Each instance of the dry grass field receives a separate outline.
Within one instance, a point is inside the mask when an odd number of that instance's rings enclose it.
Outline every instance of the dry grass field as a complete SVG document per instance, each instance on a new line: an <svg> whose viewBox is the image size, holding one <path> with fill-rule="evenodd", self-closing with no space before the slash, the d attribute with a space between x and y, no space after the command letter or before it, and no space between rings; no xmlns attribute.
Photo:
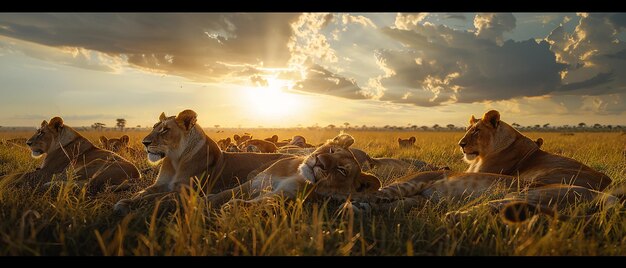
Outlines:
<svg viewBox="0 0 626 268"><path fill-rule="evenodd" d="M207 209L205 201L193 194L181 196L175 203L153 205L136 211L122 218L114 215L112 206L118 199L129 196L132 192L112 193L105 192L93 198L66 188L56 192L37 193L31 189L0 188L0 255L358 255L626 255L626 216L622 208L604 209L591 218L558 221L546 216L535 216L529 221L514 225L505 225L499 217L485 210L480 210L456 223L444 221L445 212L472 205L464 203L442 203L413 208L410 212L389 212L363 216L338 212L338 204L322 203L282 202L276 206L258 206L225 211ZM416 158L439 166L446 166L461 172L468 166L463 162L457 143L463 132L408 132L347 130L357 140L352 147L361 148L374 157ZM577 133L568 136L557 132L523 133L533 139L541 137L545 140L542 149L576 159L610 176L615 184L626 183L626 159L622 152L626 137L617 133ZM0 175L33 170L42 160L30 158L30 151L25 147L0 145ZM279 130L237 130L237 134L248 132L261 139L277 134L280 140L302 134L310 144L317 144L337 135L338 130ZM118 138L122 133L86 131L82 133L97 144L99 135ZM417 137L416 148L398 149L397 138ZM141 140L148 132L128 132L132 146L141 150ZM29 137L33 133L0 132L0 141L18 137ZM228 130L218 133L211 128L206 133L215 140L236 134ZM145 159L129 159L141 169L151 168ZM150 172L142 178L148 186L155 178L157 172ZM586 211L587 207L574 208L573 213ZM386 185L392 181L381 178Z"/></svg>

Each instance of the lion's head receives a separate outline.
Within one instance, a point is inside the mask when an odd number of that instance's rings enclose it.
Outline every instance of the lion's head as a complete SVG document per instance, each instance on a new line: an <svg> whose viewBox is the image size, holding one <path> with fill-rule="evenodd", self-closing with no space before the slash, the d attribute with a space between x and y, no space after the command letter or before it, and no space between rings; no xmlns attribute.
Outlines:
<svg viewBox="0 0 626 268"><path fill-rule="evenodd" d="M471 162L478 157L484 157L490 154L499 152L513 143L521 134L509 125L504 122L500 121L500 115L498 111L495 110L491 110L485 113L481 119L477 119L472 115L469 121L469 125L465 134L459 142L460 149L464 155L464 159Z"/></svg>
<svg viewBox="0 0 626 268"><path fill-rule="evenodd" d="M192 110L184 110L177 115L168 117L163 113L160 115L159 120L153 127L153 129L150 134L145 137L142 142L146 148L149 161L154 163L158 162L166 156L173 153L181 153L181 148L184 149L181 145L185 143L188 138L190 132L195 130L197 118L197 114Z"/></svg>
<svg viewBox="0 0 626 268"><path fill-rule="evenodd" d="M231 143L231 140L229 136L228 138L219 140L217 142L218 147L222 150L225 151Z"/></svg>
<svg viewBox="0 0 626 268"><path fill-rule="evenodd" d="M130 139L128 135L123 135L119 138L112 138L110 139L105 136L100 136L99 140L101 144L105 149L118 153L125 148L129 147L129 141Z"/></svg>
<svg viewBox="0 0 626 268"><path fill-rule="evenodd" d="M44 153L48 153L68 144L77 137L77 133L69 127L64 125L63 119L59 117L55 117L50 120L50 123L44 120L40 127L32 137L25 142L31 150L33 158L41 157Z"/></svg>
<svg viewBox="0 0 626 268"><path fill-rule="evenodd" d="M341 134L318 148L311 154L306 159L299 167L300 172L308 179L313 178L317 186L316 192L325 194L340 193L372 192L376 191L380 188L381 184L380 180L375 176L362 172L359 164L352 153L349 148L354 142L354 138L347 134Z"/></svg>
<svg viewBox="0 0 626 268"><path fill-rule="evenodd" d="M251 139L252 139L252 135L248 134L250 133L245 133L241 136L240 136L236 134L233 137L234 140L237 146L239 146L245 142Z"/></svg>
<svg viewBox="0 0 626 268"><path fill-rule="evenodd" d="M278 137L277 135L273 135L272 137L264 139L266 141L272 142L273 143L277 143L278 141Z"/></svg>
<svg viewBox="0 0 626 268"><path fill-rule="evenodd" d="M409 148L414 146L416 139L416 138L412 136L408 139L406 139L398 138L399 147L402 148Z"/></svg>

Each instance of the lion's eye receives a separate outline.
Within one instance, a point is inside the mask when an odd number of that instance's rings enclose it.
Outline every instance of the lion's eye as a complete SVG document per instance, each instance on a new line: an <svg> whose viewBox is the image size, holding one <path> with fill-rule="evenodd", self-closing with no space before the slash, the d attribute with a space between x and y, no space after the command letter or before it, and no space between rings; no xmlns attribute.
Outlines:
<svg viewBox="0 0 626 268"><path fill-rule="evenodd" d="M169 128L164 128L159 132L162 134L167 133L165 132L169 131Z"/></svg>
<svg viewBox="0 0 626 268"><path fill-rule="evenodd" d="M329 152L330 153L332 153L330 154L334 153L334 151L333 147L330 147Z"/></svg>
<svg viewBox="0 0 626 268"><path fill-rule="evenodd" d="M343 176L347 176L347 170L341 167L339 167L338 166L337 171L343 175Z"/></svg>

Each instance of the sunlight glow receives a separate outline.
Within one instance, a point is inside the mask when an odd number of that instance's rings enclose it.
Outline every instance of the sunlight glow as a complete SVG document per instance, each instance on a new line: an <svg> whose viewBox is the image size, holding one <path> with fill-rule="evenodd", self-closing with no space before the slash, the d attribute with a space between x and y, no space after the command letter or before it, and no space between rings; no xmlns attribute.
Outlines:
<svg viewBox="0 0 626 268"><path fill-rule="evenodd" d="M283 117L301 108L302 102L295 94L286 93L285 91L290 85L291 81L282 80L271 77L268 77L266 86L254 87L249 87L246 102L246 106L250 112L260 116L277 118L275 117Z"/></svg>

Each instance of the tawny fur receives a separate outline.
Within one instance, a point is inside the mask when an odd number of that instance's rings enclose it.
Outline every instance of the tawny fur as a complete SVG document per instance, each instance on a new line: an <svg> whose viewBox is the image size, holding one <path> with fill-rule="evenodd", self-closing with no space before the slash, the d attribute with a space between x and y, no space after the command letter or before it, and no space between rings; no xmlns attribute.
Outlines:
<svg viewBox="0 0 626 268"><path fill-rule="evenodd" d="M210 203L214 206L220 206L228 201L232 202L258 203L281 196L285 198L293 200L299 195L309 199L322 196L324 197L343 196L353 193L375 192L380 186L380 181L374 176L362 172L358 163L348 148L355 140L347 134L342 134L317 149L308 156L297 156L279 160L242 185L229 190L224 191L209 198Z"/></svg>
<svg viewBox="0 0 626 268"><path fill-rule="evenodd" d="M130 180L140 179L140 174L137 168L133 164L122 157L108 150L101 149L97 147L71 127L66 125L60 117L54 117L48 122L44 120L37 131L26 143L32 151L33 157L39 157L46 154L42 164L37 170L18 174L8 175L2 179L3 183L32 186L41 183L49 187L53 175L58 175L62 178L66 178L66 169L72 167L75 182L80 185L86 185L89 193L96 193L102 191L105 185L118 185Z"/></svg>
<svg viewBox="0 0 626 268"><path fill-rule="evenodd" d="M153 162L161 162L161 168L154 184L136 194L130 199L121 200L114 206L117 212L123 214L129 212L133 205L143 201L149 201L171 192L179 192L183 186L189 185L190 178L199 178L202 184L201 188L205 193L216 192L232 187L248 179L248 175L258 169L288 156L281 154L239 153L222 152L215 141L208 137L200 126L196 122L197 114L191 110L184 110L176 116L166 117L163 112L158 121L154 126L152 132L144 138L143 142L146 146L149 159Z"/></svg>
<svg viewBox="0 0 626 268"><path fill-rule="evenodd" d="M534 141L523 135L506 123L500 120L500 114L493 110L488 112L480 119L476 119L472 116L466 133L459 143L465 159L469 166L465 173L457 173L443 170L431 172L412 174L399 179L397 183L383 189L375 194L362 198L381 202L401 201L408 196L415 196L436 201L443 199L464 200L500 189L512 193L504 199L490 202L490 206L497 204L498 210L507 210L507 204L513 204L517 207L521 207L519 202L524 202L538 211L547 211L543 204L559 200L560 208L570 205L575 201L600 201L615 204L618 198L601 192L612 182L609 177L573 159L549 153L540 149L544 139Z"/></svg>

